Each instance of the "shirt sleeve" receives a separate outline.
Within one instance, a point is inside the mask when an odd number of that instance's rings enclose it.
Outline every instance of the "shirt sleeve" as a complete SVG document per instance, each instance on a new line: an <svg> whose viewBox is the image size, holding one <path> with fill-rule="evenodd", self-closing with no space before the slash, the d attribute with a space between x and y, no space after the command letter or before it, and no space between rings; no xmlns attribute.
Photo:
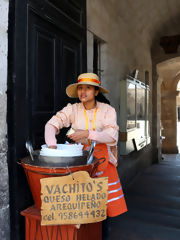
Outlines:
<svg viewBox="0 0 180 240"><path fill-rule="evenodd" d="M68 105L54 115L48 122L48 124L50 124L56 128L57 130L56 134L58 133L61 128L65 127L69 127L71 125L73 116L73 106L72 104L68 104Z"/></svg>
<svg viewBox="0 0 180 240"><path fill-rule="evenodd" d="M45 132L44 134L45 138L45 142L49 148L49 146L55 146L57 145L57 141L55 136L57 131L56 127L55 127L52 125L48 123L45 125Z"/></svg>
<svg viewBox="0 0 180 240"><path fill-rule="evenodd" d="M103 127L102 131L89 131L89 139L102 143L106 143L107 145L112 146L117 145L118 139L118 132L119 128L117 124L117 118L115 109L109 106L106 111L103 120L102 118L103 123Z"/></svg>

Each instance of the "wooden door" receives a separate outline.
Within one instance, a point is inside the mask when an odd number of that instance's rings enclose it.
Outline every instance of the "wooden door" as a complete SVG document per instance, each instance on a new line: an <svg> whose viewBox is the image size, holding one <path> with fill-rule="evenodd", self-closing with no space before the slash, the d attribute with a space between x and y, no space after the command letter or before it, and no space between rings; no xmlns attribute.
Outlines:
<svg viewBox="0 0 180 240"><path fill-rule="evenodd" d="M78 74L86 71L86 2L83 0L28 0L18 0L14 1L10 1L9 40L8 97L8 113L7 117L8 127L8 145L9 147L8 154L10 193L11 229L11 238L16 240L20 239L24 239L24 219L19 215L20 211L30 206L33 202L29 188L22 167L16 163L18 161L27 154L25 147L25 142L28 138L31 140L35 149L39 148L44 142L44 126L47 120L57 111L63 107L69 102L73 101L66 96L65 89L68 84L76 81ZM63 136L64 132L63 130L58 141L63 143Z"/></svg>

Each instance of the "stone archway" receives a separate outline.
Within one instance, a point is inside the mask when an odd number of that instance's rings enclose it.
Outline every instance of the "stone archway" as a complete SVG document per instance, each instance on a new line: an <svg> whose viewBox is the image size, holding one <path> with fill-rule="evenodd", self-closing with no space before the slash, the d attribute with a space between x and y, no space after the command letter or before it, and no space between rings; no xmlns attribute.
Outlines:
<svg viewBox="0 0 180 240"><path fill-rule="evenodd" d="M157 64L157 73L158 73L161 84L161 117L162 131L162 135L166 137L165 138L162 143L162 152L165 153L178 153L177 140L177 119L176 102L176 98L178 94L177 88L177 84L180 78L180 72L179 74L180 64L180 57L176 57Z"/></svg>

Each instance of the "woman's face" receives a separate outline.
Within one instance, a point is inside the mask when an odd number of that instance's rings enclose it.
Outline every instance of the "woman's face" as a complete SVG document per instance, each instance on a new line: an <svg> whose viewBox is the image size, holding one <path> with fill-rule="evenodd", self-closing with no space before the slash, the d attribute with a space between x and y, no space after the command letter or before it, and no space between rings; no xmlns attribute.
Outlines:
<svg viewBox="0 0 180 240"><path fill-rule="evenodd" d="M79 85L78 86L77 91L79 100L82 102L87 103L85 102L90 102L95 100L95 96L97 96L99 91L95 89L95 87L91 85L81 84Z"/></svg>

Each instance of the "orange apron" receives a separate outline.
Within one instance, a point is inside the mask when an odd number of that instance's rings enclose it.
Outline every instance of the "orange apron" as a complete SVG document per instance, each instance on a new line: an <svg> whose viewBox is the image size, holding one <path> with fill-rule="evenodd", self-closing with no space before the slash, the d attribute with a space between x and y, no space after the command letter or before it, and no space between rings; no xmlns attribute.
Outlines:
<svg viewBox="0 0 180 240"><path fill-rule="evenodd" d="M109 162L109 157L107 145L103 143L99 144L96 144L94 151L94 156L98 159L100 159L100 161L96 168L94 173L94 177L108 177L108 193L107 212L107 216L112 217L113 217L117 216L127 211L127 208L122 188L118 174L115 166ZM97 111L96 107L93 119L93 130L95 130L95 119ZM86 111L84 108L84 112L86 121L86 128L88 131L88 120ZM84 149L88 147L88 145L84 145ZM90 145L90 140L88 142Z"/></svg>
<svg viewBox="0 0 180 240"><path fill-rule="evenodd" d="M97 144L95 147L94 151L94 155L97 159L101 159L99 163L91 175L93 177L108 177L108 191L107 212L107 216L112 217L118 216L119 215L127 211L127 208L122 188L118 174L117 170L115 166L109 162L109 158L107 146L106 144ZM88 145L85 145L84 148L88 148Z"/></svg>

